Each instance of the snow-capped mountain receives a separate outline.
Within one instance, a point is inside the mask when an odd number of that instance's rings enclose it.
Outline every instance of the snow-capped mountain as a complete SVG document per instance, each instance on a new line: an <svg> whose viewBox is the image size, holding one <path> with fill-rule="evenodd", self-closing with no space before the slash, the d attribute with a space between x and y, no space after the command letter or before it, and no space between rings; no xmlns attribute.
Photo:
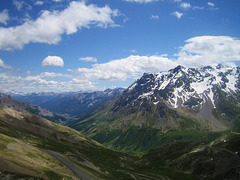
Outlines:
<svg viewBox="0 0 240 180"><path fill-rule="evenodd" d="M224 67L220 65L214 67L209 66L201 68L188 68L179 66L166 72L154 73L144 73L144 75L130 86L125 92L120 100L114 104L114 111L116 111L124 106L142 106L143 102L156 106L160 103L165 103L169 107L178 111L183 109L191 111L197 117L207 121L210 127L216 130L222 129L226 129L228 125L226 122L233 121L239 117L240 109L240 67Z"/></svg>
<svg viewBox="0 0 240 180"><path fill-rule="evenodd" d="M192 133L196 131L200 133L204 132L220 132L229 129L240 128L240 67L224 67L219 65L215 67L189 68L179 66L166 72L154 73L146 73L123 92L121 96L105 104L89 117L76 123L73 127L92 137L96 140L107 145L111 144L115 149L134 148L153 147L154 145L162 143L164 139L160 140L163 134L170 132L175 132L190 131L190 140ZM126 144L127 139L135 139L131 143Z"/></svg>
<svg viewBox="0 0 240 180"><path fill-rule="evenodd" d="M232 96L237 99L237 94L239 93L240 81L240 67L224 67L220 65L214 67L205 67L198 69L191 68L187 68L179 66L166 72L156 73L155 74L149 73L145 73L142 78L137 81L130 86L126 91L131 94L137 93L134 96L135 98L132 103L140 100L144 98L150 99L155 105L159 103L159 101L156 101L156 96L160 96L166 101L168 105L174 108L177 108L181 106L200 110L207 101L210 101L213 108L216 108L218 96L217 95L217 90L220 89L229 96Z"/></svg>

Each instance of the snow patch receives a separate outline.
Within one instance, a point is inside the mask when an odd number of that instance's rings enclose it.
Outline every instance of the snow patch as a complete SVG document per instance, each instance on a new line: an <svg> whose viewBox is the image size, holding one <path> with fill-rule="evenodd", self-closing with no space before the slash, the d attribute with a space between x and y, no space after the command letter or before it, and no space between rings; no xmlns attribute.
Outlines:
<svg viewBox="0 0 240 180"><path fill-rule="evenodd" d="M135 83L131 85L128 89L128 92L132 91L137 85L136 81Z"/></svg>
<svg viewBox="0 0 240 180"><path fill-rule="evenodd" d="M148 97L154 94L154 93L155 92L151 91L147 93L145 93L143 94L138 97L139 98L144 99L142 98Z"/></svg>

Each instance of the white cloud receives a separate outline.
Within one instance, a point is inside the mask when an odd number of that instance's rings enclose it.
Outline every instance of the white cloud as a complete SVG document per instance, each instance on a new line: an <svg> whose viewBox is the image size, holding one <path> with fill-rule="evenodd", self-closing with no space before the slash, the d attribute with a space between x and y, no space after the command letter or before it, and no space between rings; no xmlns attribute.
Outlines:
<svg viewBox="0 0 240 180"><path fill-rule="evenodd" d="M51 1L57 2L61 2L63 0L53 0Z"/></svg>
<svg viewBox="0 0 240 180"><path fill-rule="evenodd" d="M93 62L97 62L97 58L93 57L82 57L78 59L80 60L79 61Z"/></svg>
<svg viewBox="0 0 240 180"><path fill-rule="evenodd" d="M83 89L93 89L94 87L94 86L91 82L87 80L83 80L75 78L69 81L48 80L42 78L38 76L30 76L23 79L21 79L20 83L21 81L22 86L18 86L18 85L12 90L17 90L21 91L25 90L34 92L53 91L57 92L68 91L77 91ZM15 83L14 81L11 83ZM1 86L0 89L1 91Z"/></svg>
<svg viewBox="0 0 240 180"><path fill-rule="evenodd" d="M186 10L187 9L191 8L191 4L189 3L184 3L186 2L182 3L181 2L180 7Z"/></svg>
<svg viewBox="0 0 240 180"><path fill-rule="evenodd" d="M14 4L18 11L21 11L24 5L27 9L27 10L31 10L32 8L33 7L24 1L20 1L14 0L13 2L13 6Z"/></svg>
<svg viewBox="0 0 240 180"><path fill-rule="evenodd" d="M204 8L204 6L193 6L193 8L191 9L196 10L203 10Z"/></svg>
<svg viewBox="0 0 240 180"><path fill-rule="evenodd" d="M51 72L46 72L33 76L28 73L27 77L22 77L18 75L11 75L8 73L0 73L0 91L9 91L13 90L18 91L62 91L77 91L83 89L94 89L94 83L101 81L123 81L131 79L135 79L141 77L144 72L152 72L150 73L166 71L179 65L182 65L188 67L199 67L217 64L232 64L237 61L240 62L240 41L239 39L227 36L198 36L186 40L184 45L179 48L179 52L174 56L163 54L160 56L144 56L132 55L128 57L120 59L112 60L106 63L99 64L95 64L90 68L79 68L75 70L69 70L70 72L66 74ZM7 65L0 59L0 67L4 67ZM76 74L71 75L73 71Z"/></svg>
<svg viewBox="0 0 240 180"><path fill-rule="evenodd" d="M42 12L40 16L35 21L29 20L18 26L6 28L0 27L0 49L4 49L8 50L13 49L22 49L24 45L33 42L53 44L57 44L61 39L61 35L65 34L69 35L77 32L82 28L89 28L94 25L98 27L106 28L110 26L112 27L116 26L112 18L120 15L119 10L113 10L107 6L103 7L98 7L92 4L87 6L84 2L79 2L73 1L65 10L61 11L53 11L51 12L46 10Z"/></svg>
<svg viewBox="0 0 240 180"><path fill-rule="evenodd" d="M186 42L187 44L182 47L181 46L181 50L177 55L178 57L177 62L180 64L191 67L196 67L209 65L214 64L220 64L218 63L224 64L230 62L236 61L240 61L240 40L232 37L226 36L198 36L200 37L195 37L187 40Z"/></svg>
<svg viewBox="0 0 240 180"><path fill-rule="evenodd" d="M144 72L155 72L166 71L178 65L182 65L188 67L200 67L209 65L220 64L229 64L229 62L240 61L240 40L231 37L225 36L199 36L186 40L186 44L182 47L180 49L179 53L174 56L177 58L168 58L168 55L164 54L160 56L144 56L132 55L126 58L114 60L101 64L96 64L92 65L92 68L78 68L75 72L79 73L83 78L92 81L100 80L109 81L124 81L130 78L137 78L141 76Z"/></svg>
<svg viewBox="0 0 240 180"><path fill-rule="evenodd" d="M0 61L0 68L8 69L12 67L8 65L4 63L4 62L1 58Z"/></svg>
<svg viewBox="0 0 240 180"><path fill-rule="evenodd" d="M170 14L173 15L177 17L179 20L183 15L184 14L177 11L173 12Z"/></svg>
<svg viewBox="0 0 240 180"><path fill-rule="evenodd" d="M2 23L6 25L7 25L7 21L9 20L8 10L6 9L4 9L0 14L0 23Z"/></svg>
<svg viewBox="0 0 240 180"><path fill-rule="evenodd" d="M148 3L158 1L160 0L123 0L129 2L143 3Z"/></svg>
<svg viewBox="0 0 240 180"><path fill-rule="evenodd" d="M64 66L64 62L62 58L58 56L49 56L45 58L42 62L42 66L58 66L63 67Z"/></svg>
<svg viewBox="0 0 240 180"><path fill-rule="evenodd" d="M172 61L167 58L159 56L138 56L132 55L126 58L115 60L113 60L109 62L101 64L94 64L91 69L85 68L78 68L76 72L80 73L83 77L89 80L102 80L119 81L123 81L129 78L137 78L145 72L157 72L177 66L176 65L176 63Z"/></svg>
<svg viewBox="0 0 240 180"><path fill-rule="evenodd" d="M19 12L22 8L24 3L24 1L20 1L14 0L13 3Z"/></svg>
<svg viewBox="0 0 240 180"><path fill-rule="evenodd" d="M157 15L153 15L152 14L151 19L154 19L159 20L159 16Z"/></svg>
<svg viewBox="0 0 240 180"><path fill-rule="evenodd" d="M35 2L35 5L43 5L44 3L44 1L38 0Z"/></svg>
<svg viewBox="0 0 240 180"><path fill-rule="evenodd" d="M58 73L50 72L43 72L45 73L41 73L39 76L39 77L44 78L52 78L55 77L53 78L58 77L73 77L71 75L67 74Z"/></svg>
<svg viewBox="0 0 240 180"><path fill-rule="evenodd" d="M1 83L0 90L2 92L8 92L14 90L14 91L25 92L44 92L48 91L53 92L74 91L78 91L84 89L93 89L95 88L93 83L85 79L81 79L77 77L73 77L67 74L56 73L52 72L44 72L39 75L33 76L28 75L27 77L23 77L17 76L7 73L0 73L0 85ZM62 81L57 78L59 77L63 77L72 78L72 79L66 81Z"/></svg>
<svg viewBox="0 0 240 180"><path fill-rule="evenodd" d="M208 5L212 7L216 6L215 5L215 4L211 2L207 2Z"/></svg>
<svg viewBox="0 0 240 180"><path fill-rule="evenodd" d="M0 85L1 83L0 90L1 92L5 92L15 90L18 88L16 87L24 87L24 84L22 82L22 78L18 76L12 76L7 73L0 73Z"/></svg>

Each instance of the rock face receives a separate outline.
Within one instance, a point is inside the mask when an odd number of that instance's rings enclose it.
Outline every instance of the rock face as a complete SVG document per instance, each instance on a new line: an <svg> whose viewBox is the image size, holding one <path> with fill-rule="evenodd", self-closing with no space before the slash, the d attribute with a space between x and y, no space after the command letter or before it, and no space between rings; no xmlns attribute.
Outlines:
<svg viewBox="0 0 240 180"><path fill-rule="evenodd" d="M142 131L140 136L144 136L142 140L146 141L150 129L153 134L150 138L155 136L158 140L159 134L171 131L195 130L199 131L216 132L223 131L230 128L236 128L234 124L239 124L240 114L240 67L224 67L220 65L215 67L189 68L179 66L166 72L154 73L144 73L142 77L135 82L128 88L124 92L121 96L105 104L89 117L76 123L73 127L89 135L102 143L118 146L121 140L128 136L128 139L135 134L139 134Z"/></svg>

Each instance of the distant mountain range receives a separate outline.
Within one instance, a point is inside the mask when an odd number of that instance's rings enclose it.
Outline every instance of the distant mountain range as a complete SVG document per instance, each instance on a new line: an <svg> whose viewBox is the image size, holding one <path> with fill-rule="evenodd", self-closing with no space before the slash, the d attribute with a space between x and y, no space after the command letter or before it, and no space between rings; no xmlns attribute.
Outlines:
<svg viewBox="0 0 240 180"><path fill-rule="evenodd" d="M87 118L81 120L72 126L96 140L114 149L129 151L133 150L146 151L169 140L183 140L210 139L216 137L219 133L229 129L239 131L240 127L240 67L224 67L220 65L215 67L189 68L179 66L166 72L156 73L146 73L139 79L126 89L122 95L111 101L107 102L91 115Z"/></svg>
<svg viewBox="0 0 240 180"><path fill-rule="evenodd" d="M43 103L48 101L54 98L61 93L49 92L32 93L21 93L13 91L6 93L6 95L10 95L13 98L17 100L24 101L24 102L28 102L34 105L38 105L38 106Z"/></svg>
<svg viewBox="0 0 240 180"><path fill-rule="evenodd" d="M43 93L45 92L39 93L29 93L25 94L21 93L15 93L13 92L8 94L12 97L18 100L28 102L39 106L66 118L68 122L69 121L78 120L76 119L82 118L90 113L99 107L102 103L106 101L114 98L120 95L124 90L123 88L118 88L114 89L107 89L104 91L82 92L71 92L57 93L49 92Z"/></svg>

